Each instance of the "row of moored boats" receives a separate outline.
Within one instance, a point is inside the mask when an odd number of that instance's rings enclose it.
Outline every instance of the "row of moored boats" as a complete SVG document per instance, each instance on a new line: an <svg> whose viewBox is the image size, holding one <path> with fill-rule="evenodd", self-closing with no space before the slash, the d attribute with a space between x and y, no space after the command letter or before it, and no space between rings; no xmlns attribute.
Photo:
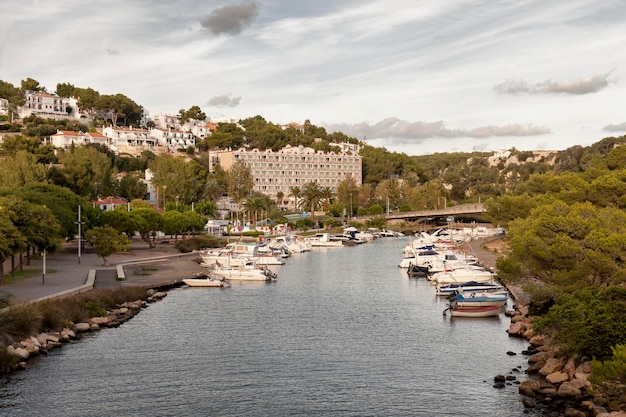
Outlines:
<svg viewBox="0 0 626 417"><path fill-rule="evenodd" d="M416 233L416 238L403 248L403 258L398 266L406 269L409 277L426 277L435 288L437 296L446 296L449 302L444 314L449 311L452 316L463 317L483 317L498 316L509 297L508 292L505 287L496 282L493 271L483 266L478 258L470 251L465 238L461 235L456 235L450 230L440 229L431 233L423 232Z"/></svg>
<svg viewBox="0 0 626 417"><path fill-rule="evenodd" d="M380 237L403 236L400 232L372 229L362 232L353 227L346 227L342 234L318 233L314 235L304 236L293 234L278 236L261 242L247 242L241 241L231 242L222 248L201 250L198 254L206 271L193 277L183 279L183 282L189 286L214 287L222 287L229 286L231 280L246 281L267 281L276 280L278 276L273 267L285 264L285 260L295 253L307 252L316 248L336 248L366 243Z"/></svg>

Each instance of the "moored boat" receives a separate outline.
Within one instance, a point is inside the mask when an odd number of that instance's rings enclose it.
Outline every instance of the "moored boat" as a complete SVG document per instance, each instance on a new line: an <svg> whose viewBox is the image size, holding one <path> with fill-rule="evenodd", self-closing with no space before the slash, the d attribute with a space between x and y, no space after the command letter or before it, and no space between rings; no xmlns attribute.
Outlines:
<svg viewBox="0 0 626 417"><path fill-rule="evenodd" d="M184 283L190 287L227 287L231 285L229 281L224 277L217 277L207 274L198 274L195 276L190 278L186 278L182 280Z"/></svg>
<svg viewBox="0 0 626 417"><path fill-rule="evenodd" d="M465 294L461 290L457 290L456 293L449 296L451 306L456 307L470 307L503 306L508 300L508 293L504 292L493 293L481 292L472 292Z"/></svg>
<svg viewBox="0 0 626 417"><path fill-rule="evenodd" d="M453 317L494 317L499 316L502 308L501 306L485 306L481 307L451 307L444 311L444 316L448 309Z"/></svg>

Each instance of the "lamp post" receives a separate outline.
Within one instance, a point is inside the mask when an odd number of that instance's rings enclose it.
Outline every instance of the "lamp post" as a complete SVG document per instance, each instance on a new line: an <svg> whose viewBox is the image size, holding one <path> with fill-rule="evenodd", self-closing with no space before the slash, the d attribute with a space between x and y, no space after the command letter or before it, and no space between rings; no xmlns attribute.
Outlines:
<svg viewBox="0 0 626 417"><path fill-rule="evenodd" d="M46 269L46 249L44 249L43 252L43 260L42 279L42 285L46 284L45 283Z"/></svg>
<svg viewBox="0 0 626 417"><path fill-rule="evenodd" d="M353 214L353 206L352 193L350 193L350 215L349 217L351 221Z"/></svg>
<svg viewBox="0 0 626 417"><path fill-rule="evenodd" d="M78 264L82 263L81 262L81 255L82 235L81 226L83 223L81 220L81 207L79 204L78 209L78 221L76 222L78 226Z"/></svg>

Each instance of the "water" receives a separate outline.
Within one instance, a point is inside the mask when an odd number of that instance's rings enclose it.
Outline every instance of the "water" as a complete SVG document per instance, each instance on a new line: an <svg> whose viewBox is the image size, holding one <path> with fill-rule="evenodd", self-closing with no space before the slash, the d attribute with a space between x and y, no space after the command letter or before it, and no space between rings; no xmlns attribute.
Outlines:
<svg viewBox="0 0 626 417"><path fill-rule="evenodd" d="M0 415L9 416L292 416L523 416L523 409L516 385L493 389L493 377L526 365L525 357L519 354L528 344L507 336L508 317L477 319L443 317L444 303L424 279L410 279L397 268L406 239L389 238L354 247L322 250L296 255L276 269L280 278L274 283L234 283L231 288L183 288L172 290L165 299L153 304L121 327L100 331L29 364L28 369L0 380ZM506 355L507 350L519 353L515 356Z"/></svg>

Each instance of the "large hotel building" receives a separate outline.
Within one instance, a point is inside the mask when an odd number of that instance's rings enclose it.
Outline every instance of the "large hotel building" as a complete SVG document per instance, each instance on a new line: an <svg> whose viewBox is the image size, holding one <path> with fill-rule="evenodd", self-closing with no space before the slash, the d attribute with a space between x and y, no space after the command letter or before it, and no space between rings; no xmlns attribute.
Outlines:
<svg viewBox="0 0 626 417"><path fill-rule="evenodd" d="M254 182L254 191L258 191L275 199L278 192L282 192L285 197L289 196L291 187L296 186L303 188L308 182L315 182L321 187L329 186L335 190L346 177L350 176L354 179L357 186L361 186L362 172L362 159L358 154L358 149L337 153L332 152L326 153L302 146L292 147L288 146L276 152L269 150L260 151L256 149L248 150L244 149L219 151L211 151L211 171L214 164L219 163L222 168L227 170L239 161L243 161L250 169Z"/></svg>

